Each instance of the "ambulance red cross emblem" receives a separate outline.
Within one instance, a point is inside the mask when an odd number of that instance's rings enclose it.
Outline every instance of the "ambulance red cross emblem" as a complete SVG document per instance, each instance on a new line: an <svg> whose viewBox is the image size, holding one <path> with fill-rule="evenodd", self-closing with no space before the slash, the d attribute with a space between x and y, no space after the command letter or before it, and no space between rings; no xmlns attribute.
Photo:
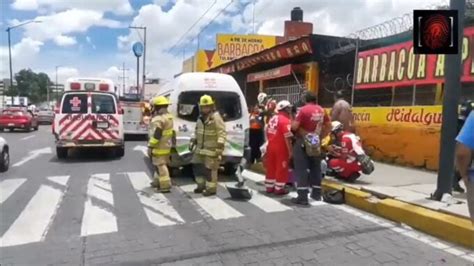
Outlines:
<svg viewBox="0 0 474 266"><path fill-rule="evenodd" d="M76 96L68 102L72 105L71 110L74 111L78 111L80 110L80 106L82 101Z"/></svg>

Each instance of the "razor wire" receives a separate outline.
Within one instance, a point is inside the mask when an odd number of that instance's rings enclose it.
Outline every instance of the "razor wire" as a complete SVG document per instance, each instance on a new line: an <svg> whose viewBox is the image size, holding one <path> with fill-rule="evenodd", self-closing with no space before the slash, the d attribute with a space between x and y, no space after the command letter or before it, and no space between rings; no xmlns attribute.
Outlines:
<svg viewBox="0 0 474 266"><path fill-rule="evenodd" d="M345 54L356 49L356 40L359 39L364 41L388 37L410 31L413 29L413 13L406 13L402 15L383 22L354 32L342 38L336 42L332 42L325 45L321 52L324 57L330 57ZM442 0L440 2L426 6L425 9L434 10L438 10L449 9L449 0ZM466 10L474 9L474 0L468 0L466 3Z"/></svg>

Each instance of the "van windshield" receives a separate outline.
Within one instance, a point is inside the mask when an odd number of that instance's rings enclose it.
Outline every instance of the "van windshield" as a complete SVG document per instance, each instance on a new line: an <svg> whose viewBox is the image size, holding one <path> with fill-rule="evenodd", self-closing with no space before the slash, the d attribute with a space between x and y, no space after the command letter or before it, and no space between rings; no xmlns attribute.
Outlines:
<svg viewBox="0 0 474 266"><path fill-rule="evenodd" d="M92 97L92 113L103 114L112 114L116 113L115 106L115 99L112 95L102 94L93 94Z"/></svg>
<svg viewBox="0 0 474 266"><path fill-rule="evenodd" d="M233 92L227 92L219 91L215 92L203 91L188 91L180 94L178 100L178 117L185 120L190 121L197 121L199 114L199 109L198 104L199 100L202 95L207 94L211 96L214 100L216 104L216 108L222 116L224 121L231 121L236 120L242 117L242 111L240 102L240 98L238 94Z"/></svg>
<svg viewBox="0 0 474 266"><path fill-rule="evenodd" d="M86 114L87 112L87 94L79 94L74 93L70 94L65 94L63 99L62 110L61 112L67 114Z"/></svg>

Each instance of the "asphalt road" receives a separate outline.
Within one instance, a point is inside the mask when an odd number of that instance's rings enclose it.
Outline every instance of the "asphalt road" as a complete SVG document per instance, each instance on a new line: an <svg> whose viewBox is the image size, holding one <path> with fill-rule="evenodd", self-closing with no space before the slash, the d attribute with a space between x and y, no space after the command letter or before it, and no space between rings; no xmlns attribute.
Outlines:
<svg viewBox="0 0 474 266"><path fill-rule="evenodd" d="M39 131L26 133L1 133L11 146L11 170L0 175L0 265L79 265L106 264L142 265L157 264L180 265L388 265L474 265L474 253L430 237L406 227L384 220L343 205L338 206L315 202L305 208L292 205L287 198L274 198L262 193L261 176L248 173L249 185L255 192L251 202L232 201L225 189L220 186L217 197L203 198L189 192L194 188L192 178L184 176L173 178L175 185L169 194L154 193L148 186L152 174L143 151L145 141L127 141L125 157L119 159L109 158L106 153L88 152L75 153L68 161L58 161L55 155L54 142L49 126L42 126ZM231 182L231 177L222 177L222 182Z"/></svg>

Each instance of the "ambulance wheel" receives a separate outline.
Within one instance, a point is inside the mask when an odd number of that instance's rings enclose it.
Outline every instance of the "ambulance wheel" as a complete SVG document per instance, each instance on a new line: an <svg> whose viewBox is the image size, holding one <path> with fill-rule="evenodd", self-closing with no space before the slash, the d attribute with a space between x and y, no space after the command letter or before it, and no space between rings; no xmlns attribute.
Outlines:
<svg viewBox="0 0 474 266"><path fill-rule="evenodd" d="M63 159L67 158L68 154L68 149L66 148L60 147L56 147L56 152L58 159Z"/></svg>
<svg viewBox="0 0 474 266"><path fill-rule="evenodd" d="M235 175L235 174L237 170L238 165L233 163L225 163L224 166L224 175Z"/></svg>
<svg viewBox="0 0 474 266"><path fill-rule="evenodd" d="M125 148L123 147L119 148L117 148L115 152L117 157L123 157L125 153Z"/></svg>

